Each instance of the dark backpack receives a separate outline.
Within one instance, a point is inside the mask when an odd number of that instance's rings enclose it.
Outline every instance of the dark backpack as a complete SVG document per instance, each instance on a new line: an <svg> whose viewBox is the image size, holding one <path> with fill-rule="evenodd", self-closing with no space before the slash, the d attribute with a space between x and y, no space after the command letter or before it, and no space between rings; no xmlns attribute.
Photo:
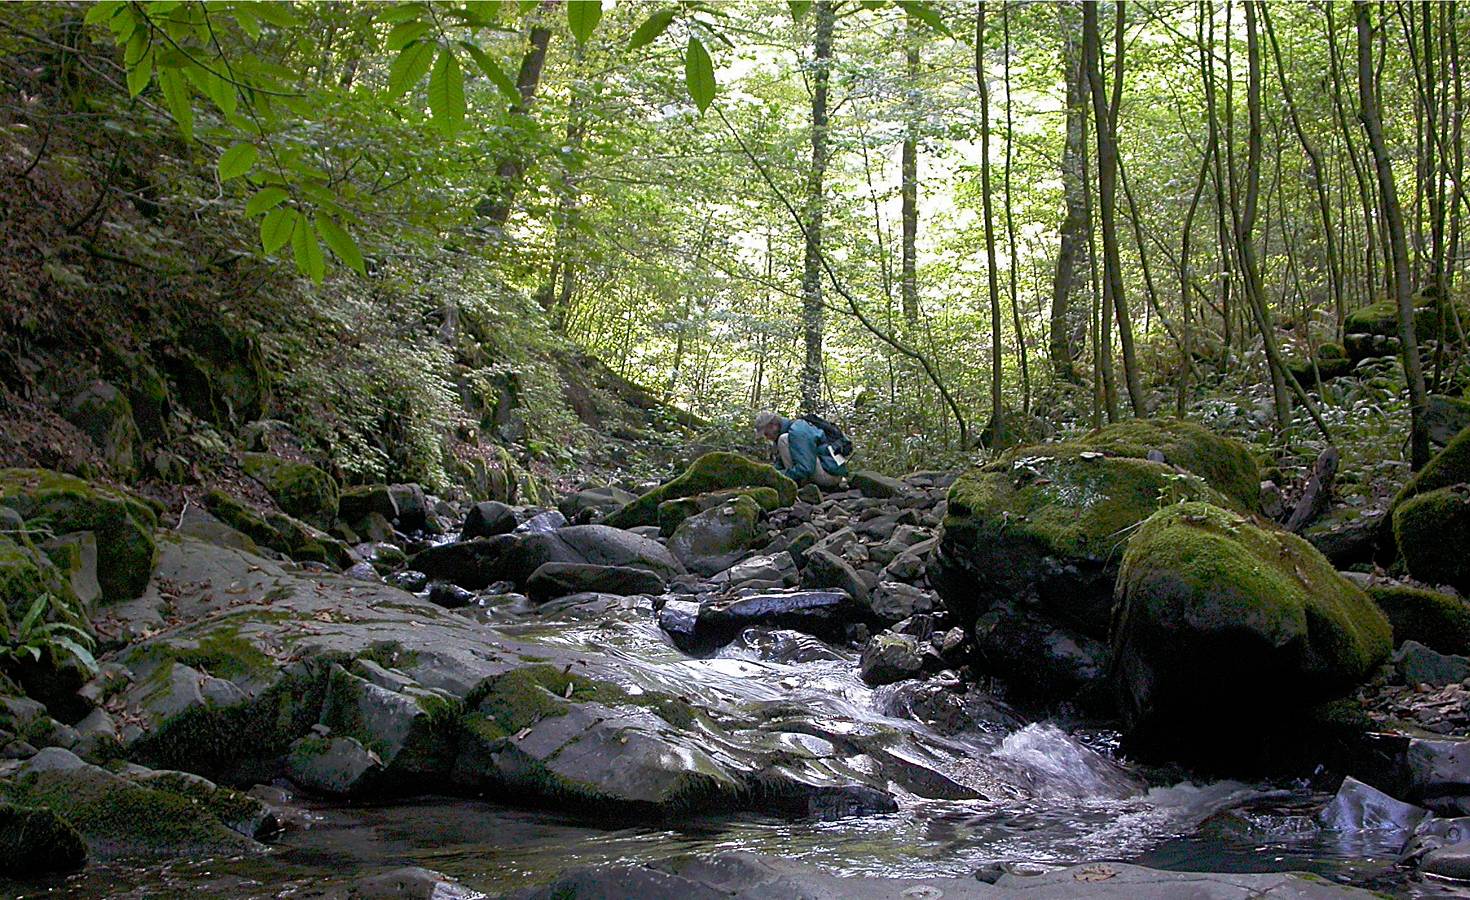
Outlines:
<svg viewBox="0 0 1470 900"><path fill-rule="evenodd" d="M851 457L854 450L854 446L850 438L837 426L814 413L808 413L801 415L800 419L820 429L823 434L822 443L830 447L835 454L843 459Z"/></svg>

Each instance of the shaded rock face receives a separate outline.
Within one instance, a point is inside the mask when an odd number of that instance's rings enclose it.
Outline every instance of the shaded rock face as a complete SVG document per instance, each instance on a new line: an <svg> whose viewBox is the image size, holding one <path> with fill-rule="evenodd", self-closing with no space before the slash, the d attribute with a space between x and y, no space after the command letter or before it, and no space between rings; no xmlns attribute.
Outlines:
<svg viewBox="0 0 1470 900"><path fill-rule="evenodd" d="M860 663L862 679L869 684L877 685L888 684L917 676L922 671L923 661L915 638L904 635L885 633L873 637L864 648Z"/></svg>
<svg viewBox="0 0 1470 900"><path fill-rule="evenodd" d="M525 587L534 571L548 563L577 564L639 568L666 578L682 573L684 567L658 542L622 530L600 525L582 525L526 534L508 534L438 545L416 554L410 561L410 566L434 579L442 579L472 590L482 589L497 581L508 580Z"/></svg>
<svg viewBox="0 0 1470 900"><path fill-rule="evenodd" d="M637 499L637 495L621 488L608 486L587 488L564 497L558 504L558 509L570 523L587 524L618 510L627 504Z"/></svg>
<svg viewBox="0 0 1470 900"><path fill-rule="evenodd" d="M1356 586L1340 576L1313 547L1293 535L1264 529L1240 515L1202 503L1182 503L1161 510L1142 525L1129 542L1117 583L1118 621L1112 641L1120 707L1126 723L1144 740L1162 742L1178 753L1208 753L1215 742L1297 714L1310 705L1349 691L1385 660L1391 647L1388 620Z"/></svg>
<svg viewBox="0 0 1470 900"><path fill-rule="evenodd" d="M1336 831L1383 831L1401 834L1405 842L1428 814L1427 810L1398 800L1352 777L1346 777L1332 801L1319 813L1318 820L1324 828Z"/></svg>
<svg viewBox="0 0 1470 900"><path fill-rule="evenodd" d="M768 512L780 507L779 493L768 487L749 487L717 491L663 501L658 506L658 523L660 535L670 537L683 522L695 515L743 497L755 503L759 510Z"/></svg>
<svg viewBox="0 0 1470 900"><path fill-rule="evenodd" d="M62 817L51 810L0 803L0 877L25 877L80 869L87 860L87 847L80 834Z"/></svg>
<svg viewBox="0 0 1470 900"><path fill-rule="evenodd" d="M553 562L543 564L532 573L527 582L527 593L532 600L539 603L578 593L591 592L620 595L659 594L664 589L664 579L656 573L644 569L621 566L604 566L581 563L562 563Z"/></svg>
<svg viewBox="0 0 1470 900"><path fill-rule="evenodd" d="M205 495L205 504L212 513L229 526L243 534L261 546L275 550L295 560L303 562L318 562L343 568L350 566L356 561L350 549L341 541L307 523L283 513L273 512L262 514L218 490L212 490Z"/></svg>
<svg viewBox="0 0 1470 900"><path fill-rule="evenodd" d="M0 473L0 505L11 508L26 520L44 520L55 535L89 531L95 536L98 558L98 578L104 603L117 603L140 595L146 587L153 570L157 552L153 536L158 521L152 509L140 501L73 477L45 470L25 469L2 469Z"/></svg>
<svg viewBox="0 0 1470 900"><path fill-rule="evenodd" d="M977 643L989 669L1013 680L1019 689L1045 700L1068 699L1099 690L1119 562L1131 532L1164 503L1187 499L1224 499L1199 478L1164 464L1141 459L1114 457L1079 445L1060 444L1017 450L998 461L964 473L950 489L943 535L928 572L950 610L962 623L973 624Z"/></svg>
<svg viewBox="0 0 1470 900"><path fill-rule="evenodd" d="M663 501L734 488L769 487L776 491L781 505L788 506L795 501L797 488L794 483L769 465L735 453L715 452L700 457L683 474L638 498L603 520L604 524L619 528L658 524L658 507Z"/></svg>
<svg viewBox="0 0 1470 900"><path fill-rule="evenodd" d="M518 523L513 509L506 504L495 501L483 501L473 505L465 518L461 533L461 539L466 540L478 537L491 537L513 531Z"/></svg>

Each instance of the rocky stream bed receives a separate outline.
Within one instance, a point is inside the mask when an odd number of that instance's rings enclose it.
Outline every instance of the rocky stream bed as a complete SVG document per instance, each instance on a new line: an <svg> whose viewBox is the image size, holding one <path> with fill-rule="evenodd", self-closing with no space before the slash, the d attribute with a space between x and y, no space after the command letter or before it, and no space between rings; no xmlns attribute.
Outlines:
<svg viewBox="0 0 1470 900"><path fill-rule="evenodd" d="M969 473L853 476L850 489L822 494L735 454L712 454L644 497L600 486L566 497L557 509L439 501L410 484L311 492L289 465L259 471L284 511L265 514L219 493L162 524L148 505L80 480L32 470L0 472L0 507L16 530L45 521L47 542L5 538L11 585L23 575L75 594L107 651L94 678L58 660L18 673L22 693L0 698L0 846L9 857L4 893L79 896L788 897L1337 896L1362 888L1424 896L1453 893L1470 868L1470 744L1463 744L1470 665L1450 632L1470 622L1460 599L1342 575L1318 550L1254 514L1255 464L1197 428L1027 448Z"/></svg>

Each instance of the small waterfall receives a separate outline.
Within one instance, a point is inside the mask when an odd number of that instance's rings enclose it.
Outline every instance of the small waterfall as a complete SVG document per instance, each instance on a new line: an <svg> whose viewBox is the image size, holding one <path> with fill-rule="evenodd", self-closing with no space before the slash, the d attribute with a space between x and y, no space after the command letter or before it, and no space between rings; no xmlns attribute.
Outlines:
<svg viewBox="0 0 1470 900"><path fill-rule="evenodd" d="M1095 798L1121 799L1139 794L1144 788L1142 782L1117 763L1082 744L1055 725L1048 723L1033 723L1009 734L992 754L993 758L1024 779L1034 796L1045 797L1087 799Z"/></svg>

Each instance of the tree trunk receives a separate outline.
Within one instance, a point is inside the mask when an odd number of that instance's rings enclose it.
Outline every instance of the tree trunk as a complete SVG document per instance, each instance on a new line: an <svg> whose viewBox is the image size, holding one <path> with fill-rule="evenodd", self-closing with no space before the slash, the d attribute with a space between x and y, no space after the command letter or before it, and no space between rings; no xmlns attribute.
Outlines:
<svg viewBox="0 0 1470 900"><path fill-rule="evenodd" d="M1002 325L991 187L989 152L990 129L989 90L984 68L984 43L987 2L980 0L976 7L975 72L980 101L981 125L981 187L987 263L987 284L991 318L991 394L992 410L990 447L1004 447L1008 445L1008 436L1002 389Z"/></svg>
<svg viewBox="0 0 1470 900"><path fill-rule="evenodd" d="M1022 383L1022 411L1026 416L1030 414L1031 392L1029 358L1019 301L1018 281L1019 259L1017 236L1012 206L1013 130L1013 103L1011 83L1011 34L1010 21L1012 6L1007 4L1003 6L1003 80L1006 98L1006 136L1004 148L1005 164L1003 187L1008 248L1008 288Z"/></svg>
<svg viewBox="0 0 1470 900"><path fill-rule="evenodd" d="M909 19L905 35L905 54L907 87L906 114L907 119L901 154L901 218L902 222L901 255L901 278L902 312L906 324L911 330L917 326L919 312L916 267L916 245L918 229L918 187L917 178L918 136L921 113L918 102L920 63L919 31Z"/></svg>
<svg viewBox="0 0 1470 900"><path fill-rule="evenodd" d="M520 64L516 84L521 100L509 110L513 119L527 116L538 89L551 36L551 28L543 23L546 17L558 7L560 0L542 0L537 11L538 18L530 31L528 48ZM495 185L490 195L482 199L476 206L476 212L487 219L495 230L503 229L508 219L516 191L524 174L525 161L518 149L513 148L497 159L495 167Z"/></svg>
<svg viewBox="0 0 1470 900"><path fill-rule="evenodd" d="M1356 12L1360 114L1373 158L1378 181L1382 215L1385 220L1394 273L1394 292L1398 311L1400 344L1410 395L1411 426L1410 441L1411 466L1417 471L1429 460L1429 443L1426 420L1426 390L1414 327L1414 310L1404 223L1380 116L1373 62L1371 8L1365 0L1356 0L1354 7Z"/></svg>
<svg viewBox="0 0 1470 900"><path fill-rule="evenodd" d="M805 411L822 409L823 347L822 262L822 238L824 203L823 187L828 155L827 137L828 121L828 85L832 54L835 13L831 0L816 0L814 14L813 59L811 114L811 152L805 212L805 249L802 285L803 307L803 326L805 353L801 377L801 400Z"/></svg>
<svg viewBox="0 0 1470 900"><path fill-rule="evenodd" d="M1066 67L1066 135L1061 174L1065 201L1065 214L1060 228L1058 254L1054 273L1050 319L1049 354L1056 379L1072 383L1081 382L1075 366L1076 353L1072 345L1070 303L1075 286L1078 257L1085 252L1084 232L1087 221L1086 187L1082 173L1083 144L1085 140L1086 98L1083 85L1085 77L1080 48L1071 30L1070 7L1062 4L1059 8L1065 43L1064 59Z"/></svg>
<svg viewBox="0 0 1470 900"><path fill-rule="evenodd" d="M1099 207L1105 280L1105 296L1110 298L1112 309L1116 316L1126 385L1133 414L1137 417L1145 416L1144 398L1135 355L1132 325L1126 302L1116 221L1117 149L1115 140L1114 121L1121 91L1124 0L1117 0L1116 11L1113 99L1110 104L1105 91L1101 73L1099 32L1096 4L1084 3L1084 56L1094 113L1097 156Z"/></svg>

